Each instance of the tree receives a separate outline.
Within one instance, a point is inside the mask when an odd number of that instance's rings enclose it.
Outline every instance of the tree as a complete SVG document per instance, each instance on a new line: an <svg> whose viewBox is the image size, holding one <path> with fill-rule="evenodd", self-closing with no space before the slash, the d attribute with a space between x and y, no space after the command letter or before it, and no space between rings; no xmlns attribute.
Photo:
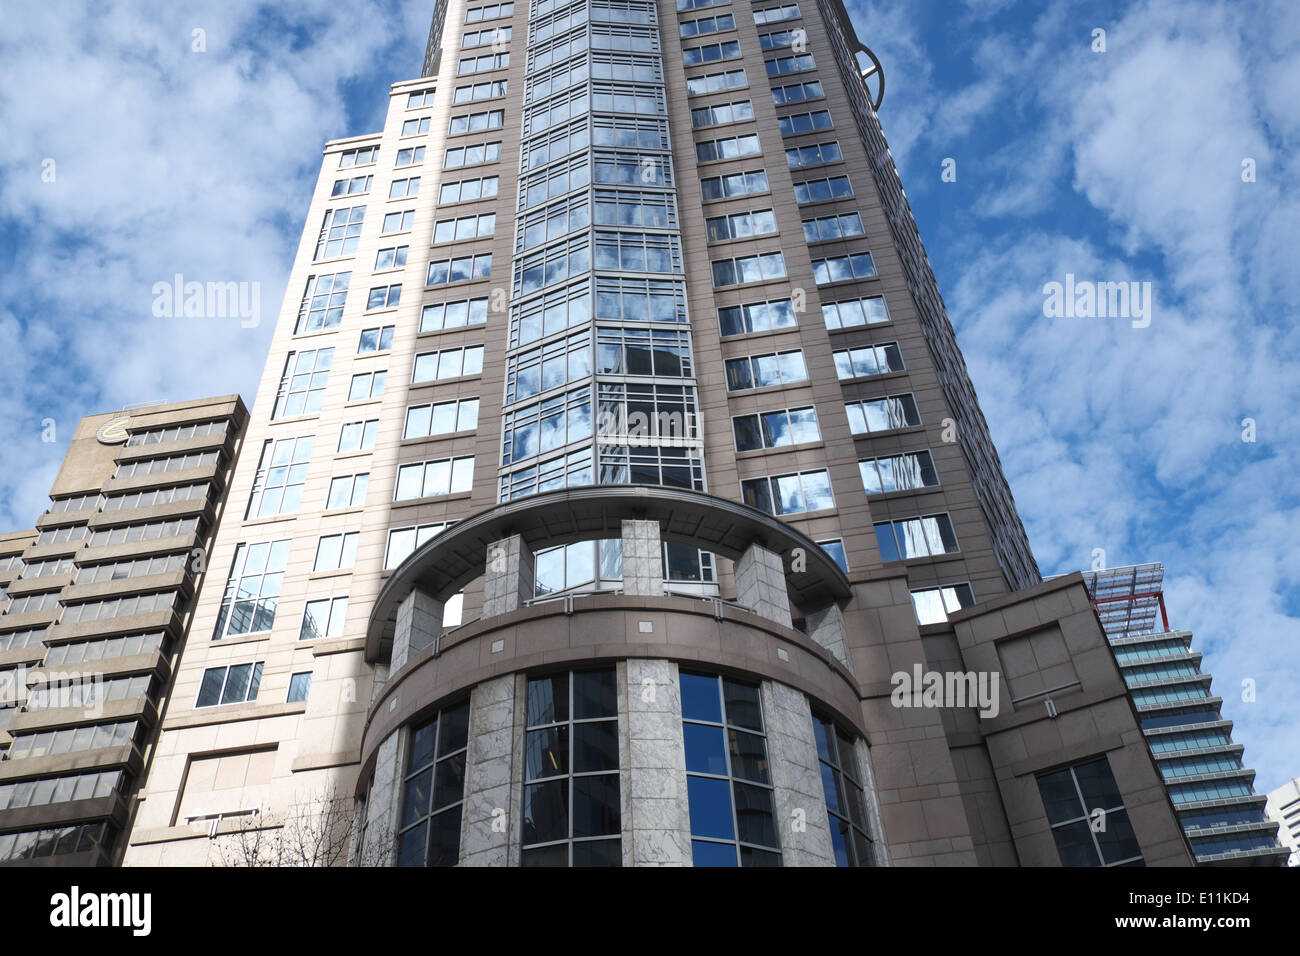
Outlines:
<svg viewBox="0 0 1300 956"><path fill-rule="evenodd" d="M217 835L212 843L212 852L220 866L277 867L331 867L347 865L352 844L357 832L353 798L339 793L336 785L331 783L321 791L302 801L295 800L286 812L262 811L241 818L238 828L231 832ZM385 840L369 839L360 865L387 865L392 842L390 837Z"/></svg>

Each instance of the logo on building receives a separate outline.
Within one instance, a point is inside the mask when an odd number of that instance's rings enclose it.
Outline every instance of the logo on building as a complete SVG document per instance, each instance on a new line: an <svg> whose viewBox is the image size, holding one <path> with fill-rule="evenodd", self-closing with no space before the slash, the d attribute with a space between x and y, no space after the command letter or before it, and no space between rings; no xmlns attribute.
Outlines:
<svg viewBox="0 0 1300 956"><path fill-rule="evenodd" d="M129 421L129 417L123 416L106 421L97 431L96 437L99 442L107 445L118 444L126 441L128 437L126 426Z"/></svg>

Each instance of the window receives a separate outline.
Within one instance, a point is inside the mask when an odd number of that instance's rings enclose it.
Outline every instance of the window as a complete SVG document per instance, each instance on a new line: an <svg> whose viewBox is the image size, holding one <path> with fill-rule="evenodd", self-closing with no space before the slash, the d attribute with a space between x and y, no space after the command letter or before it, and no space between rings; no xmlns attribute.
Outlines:
<svg viewBox="0 0 1300 956"><path fill-rule="evenodd" d="M731 285L767 281L787 277L786 268L782 251L730 259L716 260L711 262L713 282L715 289Z"/></svg>
<svg viewBox="0 0 1300 956"><path fill-rule="evenodd" d="M314 572L348 569L353 567L359 538L359 532L346 532L340 534L320 536L318 543L313 568Z"/></svg>
<svg viewBox="0 0 1300 956"><path fill-rule="evenodd" d="M821 440L815 408L808 407L789 410L785 409L738 416L732 419L736 451L741 452L772 448Z"/></svg>
<svg viewBox="0 0 1300 956"><path fill-rule="evenodd" d="M761 147L757 134L743 135L699 142L695 144L697 159L700 163L718 160L730 159L761 154Z"/></svg>
<svg viewBox="0 0 1300 956"><path fill-rule="evenodd" d="M842 239L865 235L865 231L859 214L855 212L850 214L836 215L803 220L803 228L806 242L812 243L835 239Z"/></svg>
<svg viewBox="0 0 1300 956"><path fill-rule="evenodd" d="M348 400L353 401L372 399L382 397L386 381L386 370L381 370L357 374L352 377L349 393Z"/></svg>
<svg viewBox="0 0 1300 956"><path fill-rule="evenodd" d="M438 712L434 719L411 729L409 754L403 779L396 862L398 866L455 866L459 860L462 805L464 797L469 719L469 700Z"/></svg>
<svg viewBox="0 0 1300 956"><path fill-rule="evenodd" d="M766 73L769 77L785 75L817 68L812 53L799 53L794 55L783 56L765 60Z"/></svg>
<svg viewBox="0 0 1300 956"><path fill-rule="evenodd" d="M389 326L366 329L361 332L357 350L358 354L363 354L390 350L393 342L394 326Z"/></svg>
<svg viewBox="0 0 1300 956"><path fill-rule="evenodd" d="M862 460L858 463L864 489L868 496L898 491L906 491L935 486L939 483L930 453L925 451Z"/></svg>
<svg viewBox="0 0 1300 956"><path fill-rule="evenodd" d="M846 553L842 539L834 539L816 542L832 559L843 571L848 572L848 565Z"/></svg>
<svg viewBox="0 0 1300 956"><path fill-rule="evenodd" d="M847 175L794 183L794 189L796 200L800 205L842 198L847 198L853 195L850 182Z"/></svg>
<svg viewBox="0 0 1300 956"><path fill-rule="evenodd" d="M712 675L681 673L680 678L693 866L781 866L781 859L759 687Z"/></svg>
<svg viewBox="0 0 1300 956"><path fill-rule="evenodd" d="M338 272L330 276L313 276L307 280L307 289L303 294L303 304L298 309L298 323L293 334L336 328L343 322L343 307L347 300L347 287L352 280L352 272Z"/></svg>
<svg viewBox="0 0 1300 956"><path fill-rule="evenodd" d="M436 223L432 243L437 244L478 238L494 235L495 229L496 213L486 213L451 219L440 220Z"/></svg>
<svg viewBox="0 0 1300 956"><path fill-rule="evenodd" d="M510 62L510 55L508 51L503 53L489 54L461 58L458 63L457 75L461 76L507 68Z"/></svg>
<svg viewBox="0 0 1300 956"><path fill-rule="evenodd" d="M783 86L772 87L772 94L774 105L781 106L821 98L825 95L821 82L817 79Z"/></svg>
<svg viewBox="0 0 1300 956"><path fill-rule="evenodd" d="M430 117L422 117L404 120L401 133L402 136L408 136L428 133L430 124Z"/></svg>
<svg viewBox="0 0 1300 956"><path fill-rule="evenodd" d="M742 121L751 121L755 118L751 100L744 100L735 102L696 108L691 111L693 127L698 128Z"/></svg>
<svg viewBox="0 0 1300 956"><path fill-rule="evenodd" d="M414 527L398 528L389 531L384 564L386 570L397 566L418 548L451 525L452 521Z"/></svg>
<svg viewBox="0 0 1300 956"><path fill-rule="evenodd" d="M426 146L419 146L417 147L409 147L398 150L394 164L395 168L402 168L421 164L424 159Z"/></svg>
<svg viewBox="0 0 1300 956"><path fill-rule="evenodd" d="M831 508L835 507L829 476L825 470L741 480L742 499L750 506L774 515L794 514Z"/></svg>
<svg viewBox="0 0 1300 956"><path fill-rule="evenodd" d="M419 332L423 333L461 327L468 325L481 324L486 322L489 301L488 297L479 297L471 299L425 305L422 310Z"/></svg>
<svg viewBox="0 0 1300 956"><path fill-rule="evenodd" d="M14 650L32 646L43 642L45 627L31 628L0 633L0 651Z"/></svg>
<svg viewBox="0 0 1300 956"><path fill-rule="evenodd" d="M584 332L553 341L542 347L529 350L510 357L507 363L505 402L511 403L532 397L540 392L556 388L591 374L591 354L590 333Z"/></svg>
<svg viewBox="0 0 1300 956"><path fill-rule="evenodd" d="M441 184L438 204L443 205L456 202L497 197L499 177L495 176L489 176L480 178Z"/></svg>
<svg viewBox="0 0 1300 956"><path fill-rule="evenodd" d="M38 535L35 544L43 545L83 540L90 532L86 525L72 525L42 530Z"/></svg>
<svg viewBox="0 0 1300 956"><path fill-rule="evenodd" d="M808 38L804 30L797 28L796 29L782 30L759 34L760 48L765 51L788 48L798 44L806 47Z"/></svg>
<svg viewBox="0 0 1300 956"><path fill-rule="evenodd" d="M217 451L188 454L161 458L143 459L120 464L113 477L118 479L212 467L220 459Z"/></svg>
<svg viewBox="0 0 1300 956"><path fill-rule="evenodd" d="M551 291L512 308L510 318L511 324L509 344L511 348L534 341L543 336L590 321L591 315L591 305L588 283L585 281Z"/></svg>
<svg viewBox="0 0 1300 956"><path fill-rule="evenodd" d="M339 168L344 168L363 165L375 162L378 154L378 145L341 152L340 157Z"/></svg>
<svg viewBox="0 0 1300 956"><path fill-rule="evenodd" d="M287 703L303 702L307 700L311 684L312 672L304 672L292 674L286 699Z"/></svg>
<svg viewBox="0 0 1300 956"><path fill-rule="evenodd" d="M753 15L755 24L760 26L800 17L799 4L795 3L754 10Z"/></svg>
<svg viewBox="0 0 1300 956"><path fill-rule="evenodd" d="M211 490L207 482L195 484L169 487L120 495L110 495L104 500L104 512L143 507L148 507L182 501L198 501L206 498Z"/></svg>
<svg viewBox="0 0 1300 956"><path fill-rule="evenodd" d="M52 514L72 512L89 509L97 508L101 497L97 494L89 494L56 499L51 502L48 512ZM0 569L15 570L21 570L23 563L20 555L11 555L6 558L0 558Z"/></svg>
<svg viewBox="0 0 1300 956"><path fill-rule="evenodd" d="M1143 865L1141 851L1107 760L1103 755L1097 760L1037 776L1038 786L1062 866L1098 866ZM1094 832L1093 819L1103 819L1105 824L1101 832Z"/></svg>
<svg viewBox="0 0 1300 956"><path fill-rule="evenodd" d="M409 92L406 109L420 108L426 106L433 106L435 101L436 89L428 89L428 90Z"/></svg>
<svg viewBox="0 0 1300 956"><path fill-rule="evenodd" d="M757 210L706 219L707 241L712 242L735 239L743 239L776 233L777 226L773 209Z"/></svg>
<svg viewBox="0 0 1300 956"><path fill-rule="evenodd" d="M677 9L679 12L693 9L702 8L714 5L719 5L732 2L730 0L677 0Z"/></svg>
<svg viewBox="0 0 1300 956"><path fill-rule="evenodd" d="M478 422L479 398L470 398L440 403L411 406L407 410L403 435L404 439L429 437L476 429Z"/></svg>
<svg viewBox="0 0 1300 956"><path fill-rule="evenodd" d="M728 13L691 20L680 22L680 38L687 38L699 35L730 30L735 28L734 14Z"/></svg>
<svg viewBox="0 0 1300 956"><path fill-rule="evenodd" d="M365 212L365 206L326 210L324 221L318 241L314 258L319 259L350 255L355 251L362 228Z"/></svg>
<svg viewBox="0 0 1300 956"><path fill-rule="evenodd" d="M843 157L838 142L830 142L790 148L785 151L788 167L793 170L842 161Z"/></svg>
<svg viewBox="0 0 1300 956"><path fill-rule="evenodd" d="M366 307L367 311L395 307L400 303L401 287L400 283L387 286L383 286L370 289Z"/></svg>
<svg viewBox="0 0 1300 956"><path fill-rule="evenodd" d="M336 180L332 186L331 197L351 195L370 192L373 176L367 175Z"/></svg>
<svg viewBox="0 0 1300 956"><path fill-rule="evenodd" d="M90 537L90 547L95 548L133 542L178 537L188 537L201 532L202 528L199 519L191 517L109 528L94 531ZM84 532L85 528L79 526L76 530Z"/></svg>
<svg viewBox="0 0 1300 956"><path fill-rule="evenodd" d="M498 161L500 158L501 142L492 142L480 144L448 148L445 153L443 169L452 169ZM440 201L448 201L440 197Z"/></svg>
<svg viewBox="0 0 1300 956"><path fill-rule="evenodd" d="M834 125L829 110L819 110L810 112L791 114L784 116L778 117L778 123L782 136L788 136L795 135L828 129Z"/></svg>
<svg viewBox="0 0 1300 956"><path fill-rule="evenodd" d="M959 548L950 517L946 513L878 523L874 527L882 560L887 562L959 552Z"/></svg>
<svg viewBox="0 0 1300 956"><path fill-rule="evenodd" d="M852 434L864 434L920 425L921 421L914 396L910 393L873 400L846 403L846 410Z"/></svg>
<svg viewBox="0 0 1300 956"><path fill-rule="evenodd" d="M470 256L456 257L429 263L426 285L437 285L489 277L491 272L492 258L491 252Z"/></svg>
<svg viewBox="0 0 1300 956"><path fill-rule="evenodd" d="M807 373L802 350L795 350L726 360L725 365L728 391L733 391L807 381Z"/></svg>
<svg viewBox="0 0 1300 956"><path fill-rule="evenodd" d="M697 47L687 47L682 50L683 62L686 67L740 57L741 53L739 41L724 41L724 42L708 44Z"/></svg>
<svg viewBox="0 0 1300 956"><path fill-rule="evenodd" d="M684 323L686 319L685 308L685 285L678 280L646 279L606 276L597 276L596 318L603 319Z"/></svg>
<svg viewBox="0 0 1300 956"><path fill-rule="evenodd" d="M827 329L851 328L866 325L884 323L890 321L883 296L868 296L844 301L822 304L822 314Z"/></svg>
<svg viewBox="0 0 1300 956"><path fill-rule="evenodd" d="M474 456L451 458L403 465L399 467L394 496L395 501L412 500L417 498L469 492L473 484Z"/></svg>
<svg viewBox="0 0 1300 956"><path fill-rule="evenodd" d="M59 607L59 598L61 591L56 590L47 592L29 594L12 598L4 613L8 615L15 615L27 613L34 613ZM68 616L74 616L75 607L68 610Z"/></svg>
<svg viewBox="0 0 1300 956"><path fill-rule="evenodd" d="M905 370L898 343L888 343L883 345L836 351L833 355L836 367L837 375L841 380L889 373Z"/></svg>
<svg viewBox="0 0 1300 956"><path fill-rule="evenodd" d="M342 426L336 453L373 449L377 433L378 419L370 420L347 423Z"/></svg>
<svg viewBox="0 0 1300 956"><path fill-rule="evenodd" d="M812 263L815 282L820 285L837 282L874 277L876 273L871 253L859 253L822 259L814 259Z"/></svg>
<svg viewBox="0 0 1300 956"><path fill-rule="evenodd" d="M553 451L569 443L590 438L592 431L591 391L588 386L513 409L503 416L502 439L502 464L507 465L536 455Z"/></svg>
<svg viewBox="0 0 1300 956"><path fill-rule="evenodd" d="M779 328L793 328L799 323L791 298L780 299L720 308L718 312L720 334L724 336L766 331Z"/></svg>
<svg viewBox="0 0 1300 956"><path fill-rule="evenodd" d="M31 734L15 735L7 759L48 756L125 746L133 742L138 728L136 720L68 727L53 731L40 731Z"/></svg>
<svg viewBox="0 0 1300 956"><path fill-rule="evenodd" d="M614 667L529 678L527 688L523 807L522 864L526 866L620 866L622 861L617 689Z"/></svg>
<svg viewBox="0 0 1300 956"><path fill-rule="evenodd" d="M466 10L465 23L472 23L513 15L514 9L513 0L507 2L490 4Z"/></svg>
<svg viewBox="0 0 1300 956"><path fill-rule="evenodd" d="M567 242L533 252L515 259L513 274L513 288L515 296L528 295L549 286L564 282L591 269L591 249L589 237L585 234L574 237ZM601 250L607 262L612 255L615 264L607 268L617 268L619 248L608 241ZM634 260L637 250L629 236L628 249L629 262ZM618 240L618 234L597 234L602 238ZM659 237L660 244L668 246L668 237ZM643 246L640 251L644 262L645 251Z"/></svg>
<svg viewBox="0 0 1300 956"><path fill-rule="evenodd" d="M601 374L634 375L653 375L667 377L690 377L693 373L689 334L684 330L658 330L626 328L599 328L597 332L596 371Z"/></svg>
<svg viewBox="0 0 1300 956"><path fill-rule="evenodd" d="M831 721L814 714L813 723L832 845L837 867L869 867L873 862L871 839L868 832L866 798L862 775L857 767L854 741Z"/></svg>
<svg viewBox="0 0 1300 956"><path fill-rule="evenodd" d="M422 177L415 176L393 180L390 184L389 199L413 197L418 195Z"/></svg>
<svg viewBox="0 0 1300 956"><path fill-rule="evenodd" d="M256 699L265 662L256 662L207 669L204 673L196 704L196 708L252 701Z"/></svg>
<svg viewBox="0 0 1300 956"><path fill-rule="evenodd" d="M368 486L369 473L359 473L354 475L340 476L331 479L326 507L327 510L331 509L353 507L360 507L364 502Z"/></svg>
<svg viewBox="0 0 1300 956"><path fill-rule="evenodd" d="M911 595L918 625L942 623L948 620L948 614L975 604L970 584L962 583L940 587L912 590Z"/></svg>
<svg viewBox="0 0 1300 956"><path fill-rule="evenodd" d="M448 135L458 135L471 132L480 132L491 129L500 129L504 123L504 109L493 110L452 116L449 123Z"/></svg>
<svg viewBox="0 0 1300 956"><path fill-rule="evenodd" d="M699 438L698 427L699 417L694 387L651 383L617 383L601 382L599 393L600 412L597 424L602 439L619 439L621 443L643 445L674 446L695 445ZM659 466L657 462L646 462L649 466L648 473L636 472L632 477L632 483L677 484L692 486L684 458L675 463L684 468L666 481L659 480ZM602 483L626 483L630 480L625 473L621 476L602 476ZM618 449L611 444L606 450L627 454L627 449Z"/></svg>
<svg viewBox="0 0 1300 956"><path fill-rule="evenodd" d="M384 217L381 230L384 234L404 231L408 231L412 228L415 213L413 209L399 212L387 213Z"/></svg>
<svg viewBox="0 0 1300 956"><path fill-rule="evenodd" d="M333 355L333 348L289 353L277 396L273 419L317 412L321 408Z"/></svg>
<svg viewBox="0 0 1300 956"><path fill-rule="evenodd" d="M593 484L592 454L590 449L574 452L514 470L502 476L499 483L499 500L504 501L558 488L585 486Z"/></svg>
<svg viewBox="0 0 1300 956"><path fill-rule="evenodd" d="M314 441L314 436L264 441L246 513L246 519L282 514L291 514L298 510L306 479Z"/></svg>
<svg viewBox="0 0 1300 956"><path fill-rule="evenodd" d="M464 347L418 354L415 359L412 380L413 384L480 374L482 370L483 354L483 346Z"/></svg>
<svg viewBox="0 0 1300 956"><path fill-rule="evenodd" d="M507 81L503 79L463 85L455 88L452 102L456 105L504 96L507 92Z"/></svg>
<svg viewBox="0 0 1300 956"><path fill-rule="evenodd" d="M273 625L291 542L290 538L271 542L241 543L237 547L218 617L213 639L269 631Z"/></svg>
<svg viewBox="0 0 1300 956"><path fill-rule="evenodd" d="M42 778L38 781L23 781L0 784L0 810L47 805L77 800L107 797L114 793L122 776L122 771L115 770L96 773L71 774L63 776Z"/></svg>
<svg viewBox="0 0 1300 956"><path fill-rule="evenodd" d="M465 31L462 35L461 48L467 48L490 45L503 44L510 41L512 34L512 27L508 25L476 31Z"/></svg>
<svg viewBox="0 0 1300 956"><path fill-rule="evenodd" d="M701 179L701 193L704 201L736 197L770 191L768 181L764 169Z"/></svg>
<svg viewBox="0 0 1300 956"><path fill-rule="evenodd" d="M22 579L27 580L47 576L70 574L75 571L76 567L72 558L66 557L31 562L22 569Z"/></svg>
<svg viewBox="0 0 1300 956"><path fill-rule="evenodd" d="M748 85L746 74L744 68L687 78L687 92L690 96L742 88Z"/></svg>

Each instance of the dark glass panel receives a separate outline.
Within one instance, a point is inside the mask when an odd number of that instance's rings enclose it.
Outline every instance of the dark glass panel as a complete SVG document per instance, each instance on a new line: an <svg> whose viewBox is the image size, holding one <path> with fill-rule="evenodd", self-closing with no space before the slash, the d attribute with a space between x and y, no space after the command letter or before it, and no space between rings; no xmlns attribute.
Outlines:
<svg viewBox="0 0 1300 956"><path fill-rule="evenodd" d="M727 771L725 746L722 728L698 724L683 723L683 731L687 771L721 775L726 775Z"/></svg>
<svg viewBox="0 0 1300 956"><path fill-rule="evenodd" d="M714 677L682 673L680 679L683 717L688 720L701 720L722 723L722 713L718 690L718 680Z"/></svg>
<svg viewBox="0 0 1300 956"><path fill-rule="evenodd" d="M735 839L735 830L732 814L729 784L725 780L688 776L687 781L692 835L728 839Z"/></svg>
<svg viewBox="0 0 1300 956"><path fill-rule="evenodd" d="M589 723L578 723L573 725L573 772L580 773L618 769L619 763L617 724L616 719Z"/></svg>
<svg viewBox="0 0 1300 956"><path fill-rule="evenodd" d="M617 774L604 774L595 776L573 778L573 834L575 838L619 833L621 829L619 778Z"/></svg>

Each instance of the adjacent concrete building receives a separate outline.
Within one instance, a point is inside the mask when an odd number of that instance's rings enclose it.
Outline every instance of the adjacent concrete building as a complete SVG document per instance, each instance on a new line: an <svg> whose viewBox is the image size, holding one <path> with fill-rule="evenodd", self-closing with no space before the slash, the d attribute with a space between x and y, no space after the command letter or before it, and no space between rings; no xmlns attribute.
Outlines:
<svg viewBox="0 0 1300 956"><path fill-rule="evenodd" d="M393 85L383 130L328 143L240 459L125 849L126 865L288 862L425 865L1188 865L1192 858L1080 575L1042 582L877 119L884 77L837 0L741 4L706 0L439 0L422 75Z"/></svg>
<svg viewBox="0 0 1300 956"><path fill-rule="evenodd" d="M1199 865L1280 865L1289 852L1278 843L1278 824L1264 815L1265 796L1254 793L1254 771L1243 764L1243 745L1232 740L1232 722L1221 714L1222 698L1211 692L1212 675L1200 671L1202 655L1192 649L1192 632L1171 628L1163 594L1164 567L1157 562L1084 573L1084 580L1138 713L1143 735L1159 769Z"/></svg>
<svg viewBox="0 0 1300 956"><path fill-rule="evenodd" d="M82 418L50 493L51 504L33 530L0 535L0 822L0 865L110 865L122 859L140 783L151 763L159 723L190 620L195 590L204 576L205 558L223 508L226 488L248 416L241 400L233 396L142 407Z"/></svg>
<svg viewBox="0 0 1300 956"><path fill-rule="evenodd" d="M1269 793L1267 798L1266 811L1269 817L1278 824L1278 839L1289 851L1288 865L1293 866L1300 866L1300 779L1294 778L1285 784Z"/></svg>

